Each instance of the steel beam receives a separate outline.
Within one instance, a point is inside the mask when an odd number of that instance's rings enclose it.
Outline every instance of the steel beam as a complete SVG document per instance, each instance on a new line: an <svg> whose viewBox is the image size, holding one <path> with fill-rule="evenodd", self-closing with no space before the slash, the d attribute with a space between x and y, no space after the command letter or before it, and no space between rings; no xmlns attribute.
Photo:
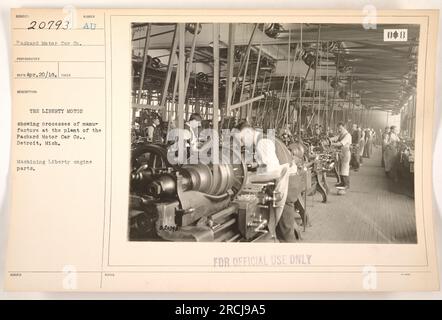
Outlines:
<svg viewBox="0 0 442 320"><path fill-rule="evenodd" d="M143 60L141 77L139 85L139 89L137 98L137 102L140 103L141 99L144 82L145 77L146 73L147 61L149 46L151 29L151 25L149 23L147 26L146 34L146 38L143 55Z"/></svg>
<svg viewBox="0 0 442 320"><path fill-rule="evenodd" d="M178 97L177 128L184 129L184 112L185 94L186 96L185 89L185 76L184 72L185 54L185 23L180 23L178 27L179 33L179 53L178 80Z"/></svg>

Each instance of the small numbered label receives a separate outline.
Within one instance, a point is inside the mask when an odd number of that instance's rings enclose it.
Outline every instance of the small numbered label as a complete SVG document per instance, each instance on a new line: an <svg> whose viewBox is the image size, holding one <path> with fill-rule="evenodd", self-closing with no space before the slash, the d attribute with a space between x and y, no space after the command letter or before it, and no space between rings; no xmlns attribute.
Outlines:
<svg viewBox="0 0 442 320"><path fill-rule="evenodd" d="M408 30L406 29L384 29L384 41L407 41L408 35Z"/></svg>

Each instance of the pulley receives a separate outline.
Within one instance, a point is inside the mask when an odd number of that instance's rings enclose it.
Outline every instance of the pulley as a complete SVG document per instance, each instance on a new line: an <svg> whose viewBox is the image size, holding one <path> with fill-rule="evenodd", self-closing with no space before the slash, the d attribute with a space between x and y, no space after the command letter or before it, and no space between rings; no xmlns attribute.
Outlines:
<svg viewBox="0 0 442 320"><path fill-rule="evenodd" d="M270 23L264 25L264 32L268 37L273 38L277 38L280 34L283 29L282 25L278 23Z"/></svg>
<svg viewBox="0 0 442 320"><path fill-rule="evenodd" d="M342 65L338 66L338 71L341 73L348 73L352 71L352 67L348 65Z"/></svg>
<svg viewBox="0 0 442 320"><path fill-rule="evenodd" d="M339 98L342 99L346 99L348 96L348 92L344 91L340 91L338 94Z"/></svg>
<svg viewBox="0 0 442 320"><path fill-rule="evenodd" d="M208 75L203 72L198 72L196 77L198 78L196 79L202 82L208 82Z"/></svg>
<svg viewBox="0 0 442 320"><path fill-rule="evenodd" d="M306 65L312 68L315 68L316 59L315 55L311 52L307 51L306 50L302 56L302 59Z"/></svg>
<svg viewBox="0 0 442 320"><path fill-rule="evenodd" d="M200 22L199 24L195 23L186 23L185 28L188 32L194 35L195 33L195 32L199 35L202 29L202 25ZM197 27L198 24L198 29Z"/></svg>
<svg viewBox="0 0 442 320"><path fill-rule="evenodd" d="M158 57L154 57L153 59L152 57L150 64L153 69L157 69L161 67L161 61Z"/></svg>
<svg viewBox="0 0 442 320"><path fill-rule="evenodd" d="M325 52L332 52L339 48L339 44L335 41L327 41L322 43L322 50Z"/></svg>

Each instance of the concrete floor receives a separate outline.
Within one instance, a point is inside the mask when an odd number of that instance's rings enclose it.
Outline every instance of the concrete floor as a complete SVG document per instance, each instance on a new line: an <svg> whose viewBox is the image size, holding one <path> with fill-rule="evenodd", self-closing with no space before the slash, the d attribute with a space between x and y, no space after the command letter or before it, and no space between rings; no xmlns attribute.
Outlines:
<svg viewBox="0 0 442 320"><path fill-rule="evenodd" d="M337 195L334 186L336 178L328 178L330 192L327 203L321 203L321 196L317 194L307 199L307 207L310 217L311 225L302 234L304 242L318 242L337 243L341 242L360 243L417 243L415 216L415 208L411 188L402 182L394 183L391 179L387 178L381 164L381 148L374 148L372 157L368 159L364 158L364 163L358 172L350 171L351 189L347 191L346 195Z"/></svg>

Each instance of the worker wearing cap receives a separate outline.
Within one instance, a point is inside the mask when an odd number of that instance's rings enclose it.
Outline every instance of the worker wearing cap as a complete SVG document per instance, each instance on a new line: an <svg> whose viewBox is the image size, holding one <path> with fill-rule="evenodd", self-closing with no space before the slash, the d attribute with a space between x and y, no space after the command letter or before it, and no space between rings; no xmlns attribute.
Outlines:
<svg viewBox="0 0 442 320"><path fill-rule="evenodd" d="M198 151L199 143L198 136L199 132L199 127L201 127L202 119L201 115L198 113L192 113L188 120L184 125L184 138L187 142L187 147L193 152Z"/></svg>
<svg viewBox="0 0 442 320"><path fill-rule="evenodd" d="M269 232L276 241L277 235L277 227L280 222L285 223L288 221L295 223L294 219L281 219L283 211L288 215L292 212L284 209L288 193L289 175L297 172L297 167L295 163L289 163L281 164L277 155L275 141L265 136L260 132L253 128L245 122L239 124L237 128L239 132L237 136L243 146L247 149L254 148L255 159L258 164L257 175L250 181L257 183L263 182L271 180L276 180L275 191L280 193L281 199L276 203L276 207L270 206L270 215L268 223ZM284 241L288 239L278 239Z"/></svg>
<svg viewBox="0 0 442 320"><path fill-rule="evenodd" d="M343 187L347 189L350 187L350 181L349 177L350 165L351 156L350 147L352 143L352 137L348 131L345 128L343 123L338 123L338 130L339 134L337 136L330 138L332 145L340 148L339 158L340 162L340 170L341 182L335 186L339 187Z"/></svg>
<svg viewBox="0 0 442 320"><path fill-rule="evenodd" d="M147 126L147 140L155 144L162 144L163 142L163 135L161 127L161 119L159 115L153 115L151 124Z"/></svg>

